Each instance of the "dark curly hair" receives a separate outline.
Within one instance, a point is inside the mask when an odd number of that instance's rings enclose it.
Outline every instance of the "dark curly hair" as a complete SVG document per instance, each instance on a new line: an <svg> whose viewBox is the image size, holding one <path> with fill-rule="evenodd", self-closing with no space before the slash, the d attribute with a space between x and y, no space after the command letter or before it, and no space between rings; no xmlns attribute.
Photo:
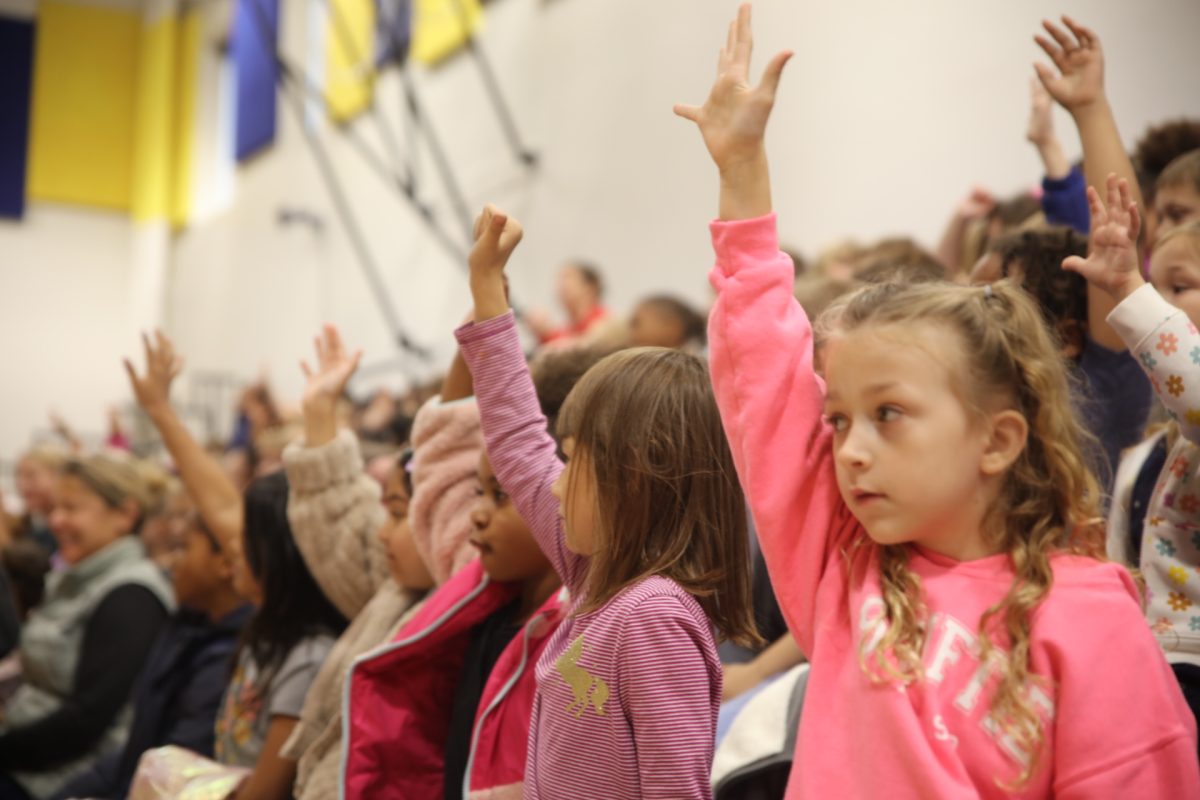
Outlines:
<svg viewBox="0 0 1200 800"><path fill-rule="evenodd" d="M1137 143L1133 158L1142 192L1148 203L1154 198L1156 181L1166 167L1179 156L1200 148L1200 120L1181 118L1149 128Z"/></svg>
<svg viewBox="0 0 1200 800"><path fill-rule="evenodd" d="M1014 266L1020 270L1022 287L1036 302L1046 324L1062 339L1066 331L1074 329L1081 332L1087 328L1087 281L1079 274L1062 269L1063 259L1073 255L1086 257L1088 243L1087 238L1069 227L1051 226L1011 232L998 237L989 245L989 250L1000 258L1002 278L1012 277Z"/></svg>

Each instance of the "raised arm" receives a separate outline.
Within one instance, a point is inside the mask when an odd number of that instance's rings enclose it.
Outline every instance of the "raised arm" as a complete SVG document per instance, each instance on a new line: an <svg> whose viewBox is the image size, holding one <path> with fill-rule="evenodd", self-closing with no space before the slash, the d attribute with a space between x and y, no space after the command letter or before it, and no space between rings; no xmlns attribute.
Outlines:
<svg viewBox="0 0 1200 800"><path fill-rule="evenodd" d="M1171 417L1178 422L1183 436L1194 443L1200 443L1200 420L1194 410L1200 406L1200 370L1195 360L1200 353L1200 335L1184 313L1168 303L1142 277L1136 245L1140 222L1136 201L1127 182L1112 175L1107 178L1106 201L1092 188L1088 189L1093 225L1089 256L1085 259L1072 256L1064 262L1064 268L1080 273L1098 290L1107 293L1115 307L1108 320L1149 375L1157 393Z"/></svg>
<svg viewBox="0 0 1200 800"><path fill-rule="evenodd" d="M460 328L456 334L473 376L488 456L495 474L569 590L578 597L586 575L588 560L567 550L558 503L551 490L564 467L557 455L557 446L548 431L521 347L504 286L504 267L523 234L520 224L489 205L476 223L476 242L470 255L471 289L475 305L474 322Z"/></svg>
<svg viewBox="0 0 1200 800"><path fill-rule="evenodd" d="M1039 79L1049 94L1071 114L1079 133L1084 157L1084 173L1088 186L1101 193L1106 192L1106 178L1110 173L1127 182L1133 200L1140 208L1142 200L1132 164L1122 142L1104 87L1104 58L1099 37L1092 31L1065 16L1061 19L1066 29L1046 20L1042 24L1049 37L1037 35L1034 39L1055 65L1058 72L1043 63L1034 64ZM1088 292L1088 327L1092 340L1112 350L1123 350L1126 346L1105 320L1115 305L1110 295L1093 287Z"/></svg>
<svg viewBox="0 0 1200 800"><path fill-rule="evenodd" d="M349 430L337 431L337 405L360 361L362 352L348 353L335 326L326 325L315 341L316 367L303 362L301 366L307 381L302 400L305 436L303 442L293 442L284 451L283 458L289 481L288 518L297 544L309 568L325 594L349 620L354 618L388 576L386 554L377 534L386 514L379 498L379 485L365 472L356 436Z"/></svg>
<svg viewBox="0 0 1200 800"><path fill-rule="evenodd" d="M1042 163L1045 177L1054 180L1063 180L1070 171L1070 165L1063 150L1061 142L1054 129L1052 112L1053 104L1051 97L1038 79L1031 79L1031 109L1026 138L1037 150Z"/></svg>
<svg viewBox="0 0 1200 800"><path fill-rule="evenodd" d="M718 296L710 321L712 376L722 419L784 615L804 652L811 654L814 637L816 591L838 542L859 529L839 495L834 476L830 430L823 420L824 384L813 370L813 337L810 323L792 294L793 274L791 259L779 251L763 137L781 74L790 52L774 56L757 88L747 82L752 47L749 5L742 5L719 58L719 75L703 107L676 106L675 113L696 122L720 174L720 221L711 224L716 263L710 277Z"/></svg>
<svg viewBox="0 0 1200 800"><path fill-rule="evenodd" d="M170 386L182 369L183 360L174 353L172 342L159 330L153 337L142 335L146 364L145 375L139 376L128 358L124 362L136 400L156 428L176 467L185 486L209 529L216 535L227 552L239 552L244 524L242 496L221 465L191 434L170 404Z"/></svg>
<svg viewBox="0 0 1200 800"><path fill-rule="evenodd" d="M1065 225L1086 235L1090 228L1090 222L1085 180L1081 171L1068 162L1060 140L1054 128L1052 113L1054 102L1037 77L1030 79L1031 95L1031 109L1026 138L1037 149L1043 168L1041 204L1047 223L1054 225Z"/></svg>

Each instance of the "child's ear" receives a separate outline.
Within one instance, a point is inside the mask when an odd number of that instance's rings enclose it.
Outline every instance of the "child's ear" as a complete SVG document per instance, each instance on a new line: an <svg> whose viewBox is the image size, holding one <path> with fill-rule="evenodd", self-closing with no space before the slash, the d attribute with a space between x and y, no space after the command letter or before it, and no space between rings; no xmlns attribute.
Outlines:
<svg viewBox="0 0 1200 800"><path fill-rule="evenodd" d="M988 476L1000 475L1014 464L1026 446L1028 435L1028 423L1022 414L1015 410L1009 409L993 415L990 419L990 434L981 461L981 471Z"/></svg>

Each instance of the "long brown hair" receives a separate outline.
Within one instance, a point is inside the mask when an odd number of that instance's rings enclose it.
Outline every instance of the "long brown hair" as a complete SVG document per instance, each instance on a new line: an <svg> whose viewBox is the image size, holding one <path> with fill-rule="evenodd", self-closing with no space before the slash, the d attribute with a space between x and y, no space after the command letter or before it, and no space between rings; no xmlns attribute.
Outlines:
<svg viewBox="0 0 1200 800"><path fill-rule="evenodd" d="M705 362L692 355L662 348L636 348L612 354L588 371L568 396L559 416L558 431L562 439L574 438L576 457L587 457L596 481L596 513L599 547L592 557L580 614L600 607L626 587L652 574L670 578L695 597L723 638L748 644L758 642L751 604L749 550L745 504L721 423Z"/></svg>
<svg viewBox="0 0 1200 800"><path fill-rule="evenodd" d="M1006 476L999 495L984 518L984 534L1009 556L1015 579L1005 596L979 619L980 662L995 660L1004 666L990 704L990 716L1031 757L1016 782L1024 785L1038 769L1044 737L1041 718L1026 692L1039 679L1029 671L1033 615L1053 583L1052 555L1068 553L1104 560L1104 532L1100 511L1101 490L1084 457L1087 434L1076 417L1071 402L1067 366L1036 305L1020 287L1008 280L980 288L948 284L886 285L864 288L833 310L832 326L839 332L870 326L936 325L959 342L962 356L959 374L961 399L972 414L983 414L1000 403L1022 414L1030 427L1026 446ZM920 580L908 567L909 545L880 546L880 567L888 629L871 653L861 653L864 669L877 680L913 681L923 677L921 657L927 635L927 615Z"/></svg>

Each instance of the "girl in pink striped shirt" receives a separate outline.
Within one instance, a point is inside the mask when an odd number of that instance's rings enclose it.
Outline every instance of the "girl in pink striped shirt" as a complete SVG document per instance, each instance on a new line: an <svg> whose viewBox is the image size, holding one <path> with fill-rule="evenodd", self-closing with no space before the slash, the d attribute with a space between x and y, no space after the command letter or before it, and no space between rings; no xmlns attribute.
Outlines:
<svg viewBox="0 0 1200 800"><path fill-rule="evenodd" d="M754 639L744 504L704 363L692 355L655 347L627 350L604 359L585 375L565 402L558 422L568 466L561 462L537 402L505 294L503 267L522 234L519 224L489 207L480 219L470 261L476 321L457 332L473 376L487 447L494 471L572 595L571 614L558 628L539 661L525 777L525 798L708 798L722 676L713 634L745 642Z"/></svg>

